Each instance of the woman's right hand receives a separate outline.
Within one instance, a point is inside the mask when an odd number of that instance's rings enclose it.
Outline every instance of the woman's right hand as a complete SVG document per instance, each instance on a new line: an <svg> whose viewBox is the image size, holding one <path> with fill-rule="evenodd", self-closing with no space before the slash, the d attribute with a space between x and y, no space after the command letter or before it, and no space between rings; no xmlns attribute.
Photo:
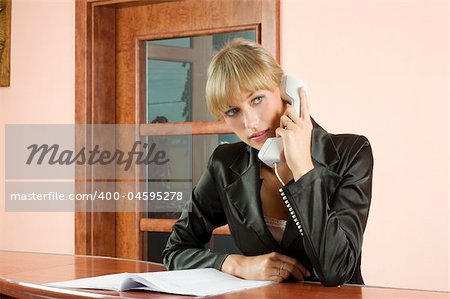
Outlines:
<svg viewBox="0 0 450 299"><path fill-rule="evenodd" d="M298 281L303 281L305 277L309 277L310 275L309 271L300 263L295 259L285 255L275 252L257 256L229 255L222 265L221 271L241 278L253 280L268 280L280 282L287 279L291 276L295 277Z"/></svg>

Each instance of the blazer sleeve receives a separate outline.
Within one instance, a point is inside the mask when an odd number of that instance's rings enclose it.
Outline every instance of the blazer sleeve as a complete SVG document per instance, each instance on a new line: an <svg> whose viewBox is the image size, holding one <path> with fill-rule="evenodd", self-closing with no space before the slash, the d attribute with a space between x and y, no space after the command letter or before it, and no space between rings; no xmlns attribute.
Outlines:
<svg viewBox="0 0 450 299"><path fill-rule="evenodd" d="M333 194L329 194L322 177L316 168L310 171L297 181L287 185L280 190L286 196L288 201L299 221L298 228L302 230L303 240L305 250L312 264L314 272L323 285L334 286L344 284L351 279L356 268L361 251L364 230L366 225L371 199L373 161L372 151L369 142L365 137L360 136L349 151L348 155L343 161L345 170L341 173L342 179Z"/></svg>
<svg viewBox="0 0 450 299"><path fill-rule="evenodd" d="M221 204L214 177L214 159L212 155L209 160L207 168L200 179L197 185L192 191L191 204L191 211L183 211L179 219L174 225L162 255L164 264L169 270L212 267L220 270L223 262L229 254L217 253L213 252L205 247L211 238L212 232L215 228L226 224L226 218Z"/></svg>

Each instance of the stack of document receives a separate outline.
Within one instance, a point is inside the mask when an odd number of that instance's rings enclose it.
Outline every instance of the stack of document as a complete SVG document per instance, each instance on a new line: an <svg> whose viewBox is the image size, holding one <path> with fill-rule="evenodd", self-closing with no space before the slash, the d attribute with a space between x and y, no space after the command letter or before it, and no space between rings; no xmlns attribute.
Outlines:
<svg viewBox="0 0 450 299"><path fill-rule="evenodd" d="M59 288L71 288L94 289L120 291L137 290L142 290L185 295L204 296L215 295L232 292L269 285L275 283L271 281L257 281L241 279L212 268L206 268L204 269L197 269L170 271L166 271L143 273L124 273L107 275L45 284L47 286Z"/></svg>

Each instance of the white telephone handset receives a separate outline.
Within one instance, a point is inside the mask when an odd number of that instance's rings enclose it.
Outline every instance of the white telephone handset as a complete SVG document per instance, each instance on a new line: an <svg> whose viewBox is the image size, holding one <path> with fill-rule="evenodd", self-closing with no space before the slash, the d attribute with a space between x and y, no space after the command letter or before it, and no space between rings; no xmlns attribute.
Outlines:
<svg viewBox="0 0 450 299"><path fill-rule="evenodd" d="M299 91L301 87L306 87L305 83L291 76L283 76L281 84L280 89L281 98L291 104L296 112L300 115L300 98ZM267 165L272 168L274 168L274 164L281 162L281 154L283 150L283 142L281 137L273 137L266 140L258 154L259 159Z"/></svg>

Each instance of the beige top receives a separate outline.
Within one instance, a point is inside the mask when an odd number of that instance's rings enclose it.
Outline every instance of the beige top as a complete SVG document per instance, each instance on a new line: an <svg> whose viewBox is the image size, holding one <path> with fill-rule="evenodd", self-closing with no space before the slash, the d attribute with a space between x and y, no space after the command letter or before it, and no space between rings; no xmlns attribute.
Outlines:
<svg viewBox="0 0 450 299"><path fill-rule="evenodd" d="M264 216L264 219L269 230L273 236L276 241L280 244L286 227L286 220L277 219L269 217Z"/></svg>

